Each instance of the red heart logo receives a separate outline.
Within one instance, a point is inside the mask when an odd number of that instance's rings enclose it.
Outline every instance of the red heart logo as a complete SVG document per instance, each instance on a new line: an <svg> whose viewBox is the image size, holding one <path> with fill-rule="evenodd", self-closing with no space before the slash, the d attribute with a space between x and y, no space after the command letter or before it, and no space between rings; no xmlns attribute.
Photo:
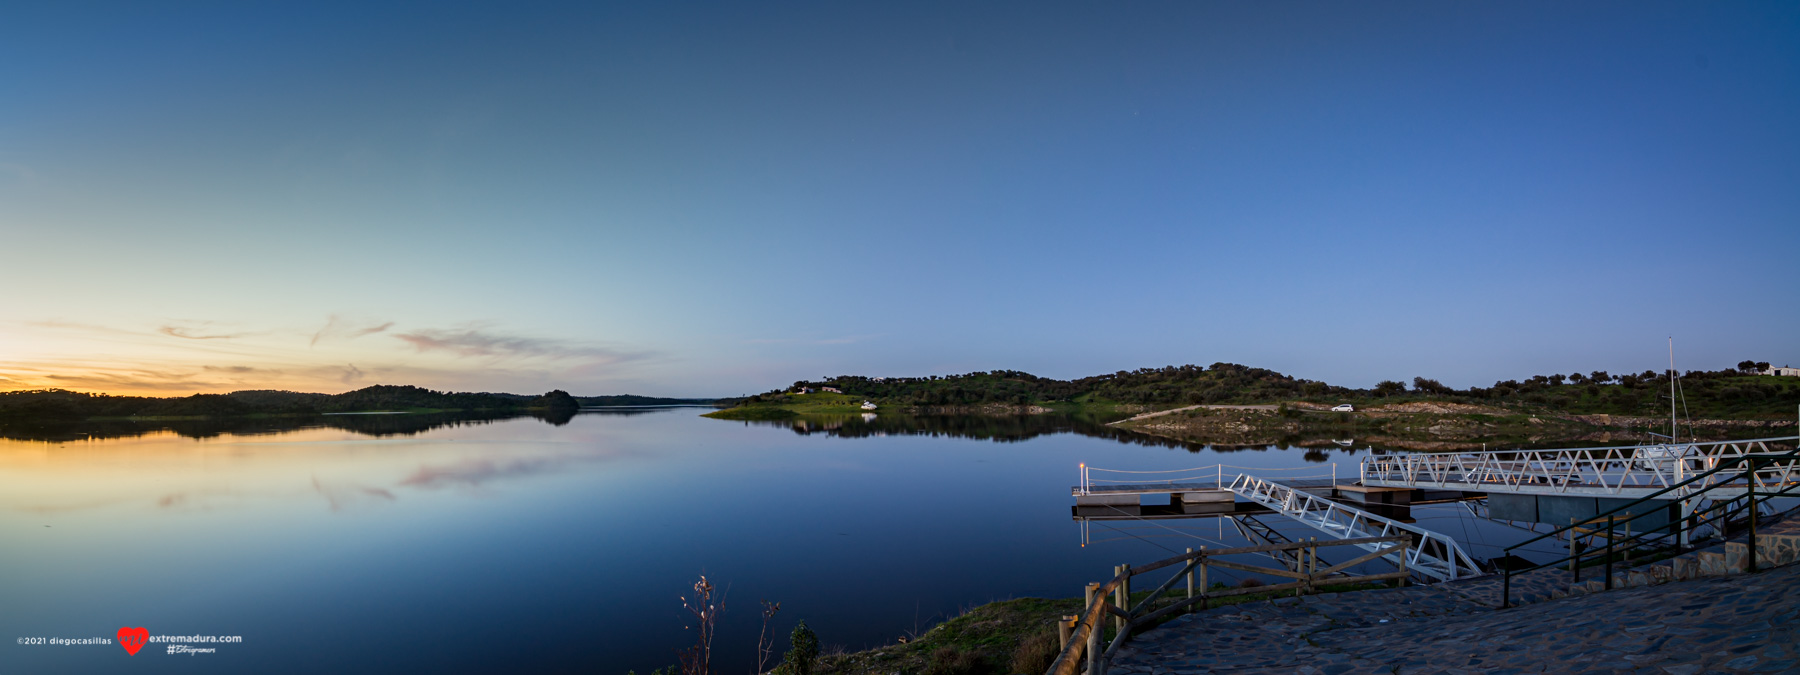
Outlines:
<svg viewBox="0 0 1800 675"><path fill-rule="evenodd" d="M148 633L145 627L123 627L118 630L117 635L121 645L129 654L135 655L147 641Z"/></svg>

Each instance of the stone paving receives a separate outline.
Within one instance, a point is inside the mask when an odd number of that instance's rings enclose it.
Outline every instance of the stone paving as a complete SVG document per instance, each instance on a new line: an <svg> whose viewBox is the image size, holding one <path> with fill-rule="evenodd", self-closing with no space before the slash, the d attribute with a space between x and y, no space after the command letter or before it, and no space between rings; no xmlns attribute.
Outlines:
<svg viewBox="0 0 1800 675"><path fill-rule="evenodd" d="M1288 598L1216 609L1182 617L1135 638L1120 650L1109 673L1150 675L1204 673L1657 673L1800 672L1800 565L1791 564L1753 575L1736 575L1564 597L1568 573L1549 569L1514 579L1514 602L1534 601L1528 606L1496 611L1498 579L1486 578L1451 584Z"/></svg>

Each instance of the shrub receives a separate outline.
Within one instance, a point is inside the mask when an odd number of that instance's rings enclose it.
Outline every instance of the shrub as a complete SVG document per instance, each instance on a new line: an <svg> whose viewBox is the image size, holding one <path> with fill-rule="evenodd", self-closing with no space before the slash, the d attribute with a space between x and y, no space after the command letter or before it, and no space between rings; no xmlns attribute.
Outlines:
<svg viewBox="0 0 1800 675"><path fill-rule="evenodd" d="M1260 587L1266 585L1264 581L1257 577L1246 577L1237 582L1237 587L1246 589Z"/></svg>
<svg viewBox="0 0 1800 675"><path fill-rule="evenodd" d="M790 635L791 650L784 656L784 663L775 671L784 675L811 675L816 664L820 649L816 634L801 620Z"/></svg>
<svg viewBox="0 0 1800 675"><path fill-rule="evenodd" d="M1060 652L1058 635L1052 632L1044 632L1032 636L1020 642L1014 652L1011 663L1011 672L1035 675L1046 672Z"/></svg>
<svg viewBox="0 0 1800 675"><path fill-rule="evenodd" d="M931 656L923 675L975 675L982 672L983 668L978 656L972 652L962 652L950 646L944 646L934 651Z"/></svg>

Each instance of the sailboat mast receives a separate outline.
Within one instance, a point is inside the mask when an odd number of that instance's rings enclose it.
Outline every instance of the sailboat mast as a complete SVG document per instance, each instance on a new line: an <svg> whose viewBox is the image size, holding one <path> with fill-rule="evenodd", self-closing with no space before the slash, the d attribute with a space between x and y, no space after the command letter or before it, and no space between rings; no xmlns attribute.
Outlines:
<svg viewBox="0 0 1800 675"><path fill-rule="evenodd" d="M1671 411L1671 432L1670 434L1671 444L1676 443L1677 429L1676 398L1675 371L1675 365L1673 357L1672 342L1672 335L1669 339L1669 369L1670 389Z"/></svg>

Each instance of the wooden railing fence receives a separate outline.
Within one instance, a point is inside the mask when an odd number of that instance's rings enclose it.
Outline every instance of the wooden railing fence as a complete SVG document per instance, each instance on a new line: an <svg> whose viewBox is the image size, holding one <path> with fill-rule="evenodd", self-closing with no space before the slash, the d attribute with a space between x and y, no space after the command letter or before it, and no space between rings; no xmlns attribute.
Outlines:
<svg viewBox="0 0 1800 675"><path fill-rule="evenodd" d="M1315 592L1322 583L1347 584L1387 581L1402 585L1410 575L1405 561L1412 539L1408 534L1324 541L1310 540L1234 548L1190 550L1184 554L1133 568L1130 564L1117 566L1111 581L1087 585L1085 610L1080 615L1064 617L1058 626L1063 648L1046 675L1076 675L1085 669L1088 675L1104 675L1106 664L1131 635L1181 611L1197 606L1204 610L1213 599L1292 590L1297 595ZM1294 581L1246 588L1209 589L1208 576L1211 567L1290 579ZM1298 569L1264 567L1221 559L1226 556L1269 553L1290 550L1302 561ZM1179 565L1179 569L1135 605L1131 604L1133 577ZM1320 568L1318 549L1339 546L1375 547L1354 559ZM1350 576L1345 570L1387 555L1396 562L1396 572ZM1164 594L1185 579L1186 598L1165 600ZM1106 617L1112 617L1113 639L1102 648Z"/></svg>

